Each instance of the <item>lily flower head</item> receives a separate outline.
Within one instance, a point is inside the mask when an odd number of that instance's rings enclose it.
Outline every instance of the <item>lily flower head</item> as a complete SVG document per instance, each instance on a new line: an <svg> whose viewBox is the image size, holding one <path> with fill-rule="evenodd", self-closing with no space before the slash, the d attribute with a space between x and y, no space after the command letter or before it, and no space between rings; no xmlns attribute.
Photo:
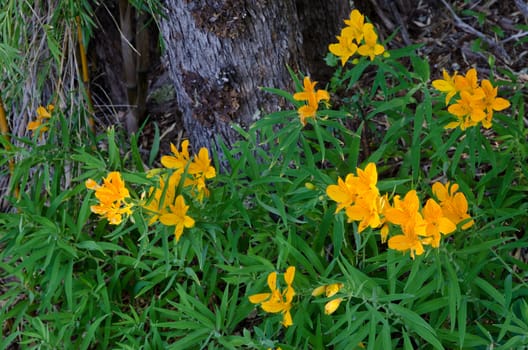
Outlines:
<svg viewBox="0 0 528 350"><path fill-rule="evenodd" d="M366 23L363 28L363 38L365 43L358 48L358 54L362 56L368 56L372 62L375 56L381 55L385 52L385 48L377 42L378 36L374 30L374 26L370 23Z"/></svg>
<svg viewBox="0 0 528 350"><path fill-rule="evenodd" d="M28 122L27 126L27 130L32 131L34 134L37 129L39 129L39 135L40 137L45 131L50 130L46 123L46 119L47 120L51 118L51 114L54 109L54 105L50 103L47 107L41 106L38 107L36 112L37 116L36 120Z"/></svg>
<svg viewBox="0 0 528 350"><path fill-rule="evenodd" d="M175 231L174 231L176 242L178 242L183 232L184 228L192 228L195 223L194 219L187 215L187 213L189 206L185 204L184 199L182 195L178 195L176 199L174 204L169 204L170 210L159 217L159 221L166 226L175 226Z"/></svg>
<svg viewBox="0 0 528 350"><path fill-rule="evenodd" d="M464 76L458 75L454 77L454 81L457 91L461 92L464 91L469 92L471 95L475 90L479 88L477 73L477 70L474 68L470 68Z"/></svg>
<svg viewBox="0 0 528 350"><path fill-rule="evenodd" d="M493 115L493 111L501 111L509 107L510 107L510 102L503 98L497 97L498 88L493 86L489 80L482 80L481 86L485 96L484 98L484 102L486 113L486 118L481 122L485 128L490 128Z"/></svg>
<svg viewBox="0 0 528 350"><path fill-rule="evenodd" d="M439 91L446 94L445 100L445 104L448 105L453 96L455 96L458 90L455 84L455 78L457 75L457 71L451 77L449 74L444 68L442 72L443 76L443 79L438 79L433 81L432 86Z"/></svg>
<svg viewBox="0 0 528 350"><path fill-rule="evenodd" d="M464 222L461 228L465 230L471 227L474 223L471 217L468 213L468 203L464 194L457 191L459 187L456 183L451 185L448 181L444 186L441 182L437 182L432 185L433 194L439 201L444 215L456 225L462 222Z"/></svg>
<svg viewBox="0 0 528 350"><path fill-rule="evenodd" d="M418 234L414 231L414 227L407 225L402 227L403 234L392 236L388 241L388 246L390 249L397 250L403 252L410 251L410 255L413 260L415 255L419 255L423 254L424 250L422 242Z"/></svg>
<svg viewBox="0 0 528 350"><path fill-rule="evenodd" d="M171 152L174 154L171 156L161 156L161 162L164 167L171 169L175 169L176 171L183 172L188 163L190 158L188 149L189 145L189 140L184 140L181 145L182 149L180 153L177 148L174 144L170 143Z"/></svg>
<svg viewBox="0 0 528 350"><path fill-rule="evenodd" d="M441 207L434 199L428 199L423 209L423 213L424 219L426 223L426 233L431 239L430 243L433 248L438 248L440 245L441 234L445 235L451 233L456 230L456 225L449 219L445 216Z"/></svg>
<svg viewBox="0 0 528 350"><path fill-rule="evenodd" d="M318 82L312 82L309 77L305 77L303 81L303 92L298 92L293 95L293 98L298 101L305 101L308 103L305 105L300 107L298 111L300 118L301 123L304 127L306 124L306 118L315 118L319 103L322 101L328 101L330 97L329 93L325 90L320 89L316 91L315 86Z"/></svg>
<svg viewBox="0 0 528 350"><path fill-rule="evenodd" d="M359 44L363 38L364 34L364 15L360 13L357 9L353 9L350 14L349 18L343 22L350 28L351 32L351 37Z"/></svg>
<svg viewBox="0 0 528 350"><path fill-rule="evenodd" d="M337 44L329 44L329 51L336 56L340 58L342 66L346 64L350 57L354 55L359 47L354 43L354 36L352 28L346 27L341 31L341 35L337 36L338 42Z"/></svg>
<svg viewBox="0 0 528 350"><path fill-rule="evenodd" d="M119 225L122 221L122 216L129 216L132 212L131 210L132 204L126 202L126 200L130 198L129 192L124 183L119 172L110 172L107 177L103 179L103 184L101 185L97 184L94 180L90 179L86 180L85 184L86 188L90 189L95 191L95 197L99 200L99 204L90 207L92 212L106 218L111 225Z"/></svg>
<svg viewBox="0 0 528 350"><path fill-rule="evenodd" d="M358 184L358 178L352 174L348 174L344 182L339 176L337 185L329 185L326 190L327 195L334 201L337 202L336 213L350 206L354 203L357 198L358 194L357 190Z"/></svg>
<svg viewBox="0 0 528 350"><path fill-rule="evenodd" d="M277 272L272 272L268 275L267 282L271 293L260 293L249 296L249 301L254 304L260 304L262 309L266 312L271 313L282 313L283 317L282 323L284 327L288 327L294 324L290 312L292 305L293 298L295 295L295 291L292 285L295 274L295 266L289 266L284 275L284 279L286 283L286 287L282 292L277 286Z"/></svg>

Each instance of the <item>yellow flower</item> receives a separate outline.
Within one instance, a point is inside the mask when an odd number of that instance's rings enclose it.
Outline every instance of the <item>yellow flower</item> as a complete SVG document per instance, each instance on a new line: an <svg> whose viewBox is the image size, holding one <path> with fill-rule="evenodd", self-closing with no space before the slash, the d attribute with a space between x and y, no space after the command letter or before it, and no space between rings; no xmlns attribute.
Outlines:
<svg viewBox="0 0 528 350"><path fill-rule="evenodd" d="M454 80L457 75L457 71L451 77L448 73L444 68L442 72L443 76L443 79L434 80L432 83L433 87L441 92L446 93L445 104L448 105L451 99L458 91Z"/></svg>
<svg viewBox="0 0 528 350"><path fill-rule="evenodd" d="M394 201L394 206L385 210L385 219L389 222L400 226L402 234L391 237L388 241L389 248L404 252L409 250L411 256L414 260L415 255L421 255L424 251L423 245L424 241L420 236L426 236L426 223L419 211L419 199L415 190L410 190L401 201L399 196L395 196Z"/></svg>
<svg viewBox="0 0 528 350"><path fill-rule="evenodd" d="M54 109L54 105L50 104L46 108L40 105L37 109L37 120L31 121L27 124L27 130L33 131L33 135L36 130L40 128L39 133L39 137L44 132L50 129L46 124L46 120L51 118L51 114Z"/></svg>
<svg viewBox="0 0 528 350"><path fill-rule="evenodd" d="M439 201L444 215L456 225L464 221L464 224L460 227L465 230L472 226L474 222L469 214L467 213L468 207L467 199L463 193L457 192L458 188L457 183L450 186L449 182L444 185L438 182L435 182L432 187L433 193Z"/></svg>
<svg viewBox="0 0 528 350"><path fill-rule="evenodd" d="M472 68L467 71L465 76L459 76L454 77L454 81L456 89L460 92L465 91L473 94L475 90L479 88L477 73L476 68Z"/></svg>
<svg viewBox="0 0 528 350"><path fill-rule="evenodd" d="M410 250L411 259L415 259L415 254L419 255L423 254L424 250L422 243L422 241L418 235L414 230L414 226L404 225L406 226L401 226L403 234L399 235L395 235L388 240L388 244L389 248L403 252Z"/></svg>
<svg viewBox="0 0 528 350"><path fill-rule="evenodd" d="M487 116L483 109L487 107L486 106L484 101L485 95L483 90L479 88L475 90L473 94L463 90L460 94L460 99L455 103L448 107L448 111L452 114L460 118L464 118L469 117L473 123L477 123L483 120Z"/></svg>
<svg viewBox="0 0 528 350"><path fill-rule="evenodd" d="M329 315L335 312L338 308L340 304L343 300L343 298L336 298L326 303L324 309L326 311L324 311L326 315Z"/></svg>
<svg viewBox="0 0 528 350"><path fill-rule="evenodd" d="M338 177L338 185L328 185L326 192L329 197L338 203L336 213L344 208L349 221L360 221L357 231L362 232L365 228L370 227L375 228L380 226L382 222L379 214L382 208L383 202L379 195L379 191L377 187L377 171L375 163L368 163L364 170L359 168L356 169L357 177L352 174L348 174L345 181Z"/></svg>
<svg viewBox="0 0 528 350"><path fill-rule="evenodd" d="M337 213L343 209L348 207L352 205L355 201L358 195L357 186L358 178L352 174L348 174L344 182L339 176L337 185L329 185L326 190L327 195L334 201L337 202L337 205L335 213Z"/></svg>
<svg viewBox="0 0 528 350"><path fill-rule="evenodd" d="M338 293L341 288L343 287L343 283L334 283L332 284L320 286L314 289L311 296L318 296L324 293L327 298L331 297ZM340 304L343 300L343 298L336 298L331 300L325 304L325 314L329 315L336 311Z"/></svg>
<svg viewBox="0 0 528 350"><path fill-rule="evenodd" d="M121 223L123 215L127 216L132 213L131 209L132 205L125 202L126 199L130 198L129 192L124 183L119 172L110 172L107 177L103 179L103 185L98 185L94 180L89 179L85 182L85 186L89 189L94 190L96 198L99 200L99 205L91 206L91 211L94 213L106 218L111 225L117 225Z"/></svg>
<svg viewBox="0 0 528 350"><path fill-rule="evenodd" d="M273 272L269 274L267 280L270 293L262 293L249 296L249 301L254 304L261 304L261 308L266 312L271 313L282 313L283 317L282 323L284 327L288 327L294 324L293 323L290 312L292 300L295 295L295 291L292 285L295 273L295 267L291 266L287 268L287 269L284 275L284 279L286 283L286 288L282 292L277 287L277 273Z"/></svg>
<svg viewBox="0 0 528 350"><path fill-rule="evenodd" d="M366 195L360 197L356 200L354 204L346 208L346 213L349 222L354 221L359 221L358 230L358 234L368 227L375 228L379 227L381 224L381 220L379 214L379 197L372 193L369 193L367 197Z"/></svg>
<svg viewBox="0 0 528 350"><path fill-rule="evenodd" d="M206 187L205 180L216 176L216 172L215 167L211 166L211 162L207 148L201 148L197 155L191 160L188 149L189 145L188 140L183 140L181 147L181 152L171 143L171 150L174 155L168 156L163 156L161 159L161 163L167 168L175 170L172 176L179 176L174 188L178 187L181 176L187 168L188 176L184 180L183 187L187 187L191 186L194 190L190 193L201 202L204 196L208 196L209 192ZM169 184L171 189L173 184Z"/></svg>
<svg viewBox="0 0 528 350"><path fill-rule="evenodd" d="M315 91L315 86L318 82L312 82L309 77L305 77L303 83L303 92L298 92L293 95L293 98L298 101L307 101L307 104L299 108L298 111L302 125L306 125L306 118L315 118L316 113L318 106L321 101L328 101L330 98L329 93L325 90L318 89L320 90Z"/></svg>
<svg viewBox="0 0 528 350"><path fill-rule="evenodd" d="M161 162L164 167L172 169L176 169L178 171L183 172L188 163L190 158L188 150L189 142L188 140L184 140L181 145L183 151L179 152L178 149L171 143L170 145L173 156L161 156Z"/></svg>
<svg viewBox="0 0 528 350"><path fill-rule="evenodd" d="M490 128L493 115L493 111L500 111L510 107L510 102L503 98L497 97L498 88L493 86L489 80L482 80L481 86L485 96L484 101L485 108L486 112L486 118L481 122L485 128Z"/></svg>
<svg viewBox="0 0 528 350"><path fill-rule="evenodd" d="M153 224L158 220L160 215L168 213L169 205L173 204L176 197L176 190L178 187L181 180L181 172L176 171L170 175L167 186L163 176L159 178L159 188L150 187L149 192L149 198L146 204L141 205L150 213L151 216L148 223L149 226Z"/></svg>
<svg viewBox="0 0 528 350"><path fill-rule="evenodd" d="M205 179L215 178L216 172L215 168L211 166L211 162L207 148L201 148L198 154L194 158L192 162L189 166L189 173L194 178L186 180L185 186L191 185L192 187L196 189L196 198L201 202L204 196L209 196L209 191L206 187Z"/></svg>
<svg viewBox="0 0 528 350"><path fill-rule="evenodd" d="M364 24L363 31L364 41L365 43L358 48L358 54L362 56L366 56L370 57L370 60L373 60L375 56L382 55L385 50L383 46L377 43L377 39L378 37L374 30L374 26L370 23Z"/></svg>
<svg viewBox="0 0 528 350"><path fill-rule="evenodd" d="M405 196L402 201L399 196L395 196L394 201L394 206L385 209L385 219L392 224L399 225L404 231L416 233L418 235L426 235L426 224L420 212L420 202L417 194L415 190L410 190Z"/></svg>
<svg viewBox="0 0 528 350"><path fill-rule="evenodd" d="M329 44L329 51L333 54L341 59L342 66L344 66L351 56L355 54L358 48L358 46L353 42L354 36L352 28L347 27L342 30L340 36L337 36L338 42L337 44Z"/></svg>
<svg viewBox="0 0 528 350"><path fill-rule="evenodd" d="M198 177L203 177L207 179L214 178L216 175L215 167L211 166L211 162L207 148L203 147L195 157L189 167L189 174L194 175Z"/></svg>
<svg viewBox="0 0 528 350"><path fill-rule="evenodd" d="M349 19L344 21L346 25L347 25L351 32L351 37L359 44L363 38L364 32L364 16L356 9L351 11Z"/></svg>
<svg viewBox="0 0 528 350"><path fill-rule="evenodd" d="M173 206L173 204L169 204L170 211L166 213L163 213L159 218L160 222L164 225L169 226L175 226L175 231L174 231L176 242L178 242L183 232L184 228L190 228L194 226L195 222L191 217L186 215L189 208L185 203L184 199L182 195L178 195Z"/></svg>
<svg viewBox="0 0 528 350"><path fill-rule="evenodd" d="M424 219L426 223L426 234L431 237L430 245L434 248L438 248L440 244L441 233L442 234L446 235L456 230L456 225L452 221L445 217L443 211L441 207L437 202L432 199L428 199L423 209L423 213Z"/></svg>
<svg viewBox="0 0 528 350"><path fill-rule="evenodd" d="M324 293L327 297L331 297L338 293L340 289L344 286L343 283L334 283L332 284L324 285L317 287L313 290L311 295L314 296L318 296L323 294Z"/></svg>

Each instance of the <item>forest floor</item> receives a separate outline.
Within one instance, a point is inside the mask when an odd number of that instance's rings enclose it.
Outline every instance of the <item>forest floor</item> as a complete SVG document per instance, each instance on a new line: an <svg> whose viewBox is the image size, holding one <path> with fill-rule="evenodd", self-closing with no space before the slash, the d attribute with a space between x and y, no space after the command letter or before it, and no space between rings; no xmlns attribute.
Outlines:
<svg viewBox="0 0 528 350"><path fill-rule="evenodd" d="M419 44L418 54L429 61L431 69L431 79L439 78L443 68L451 73L458 71L463 73L471 67L476 67L483 77L490 75L490 61L494 63L493 74L495 80L512 80L505 72L511 72L518 80L528 82L528 69L526 63L528 59L528 4L522 0L499 1L495 0L477 1L449 1L443 0L393 1L389 7L380 6L381 0L370 0L365 8L358 8L375 24L380 36L380 40L384 41L395 33L394 37L387 45L389 50L406 46ZM173 90L171 92L167 66L162 57L151 82L151 88L156 91L150 95L159 97L161 91L162 99L149 99L150 121L155 122L162 131L160 150L163 154L169 152L170 142L177 143L186 135L178 112ZM145 128L145 136L142 145L149 149L149 143L152 139L154 123L148 123ZM327 54L322 52L321 59ZM321 86L326 82L322 81Z"/></svg>

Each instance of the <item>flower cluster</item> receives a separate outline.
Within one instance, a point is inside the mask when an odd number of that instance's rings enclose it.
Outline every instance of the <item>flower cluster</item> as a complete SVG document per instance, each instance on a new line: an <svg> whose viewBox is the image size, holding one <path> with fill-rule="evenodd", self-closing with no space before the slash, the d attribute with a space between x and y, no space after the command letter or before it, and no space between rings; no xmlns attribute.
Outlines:
<svg viewBox="0 0 528 350"><path fill-rule="evenodd" d="M329 51L336 56L340 58L343 67L349 59L356 53L362 56L369 57L372 61L377 55L382 55L385 51L385 47L378 43L378 36L374 30L374 26L370 23L365 23L364 15L363 15L357 10L353 10L350 15L349 19L344 21L347 26L341 30L339 37L337 35L338 43L332 44L329 45Z"/></svg>
<svg viewBox="0 0 528 350"><path fill-rule="evenodd" d="M349 222L359 221L358 232L362 232L367 227L380 228L382 242L386 242L390 231L390 227L396 228L398 234L391 236L388 242L389 248L404 252L409 251L412 258L423 253L424 249L423 245L430 245L434 248L439 248L441 236L449 234L455 231L459 223L464 230L473 225L473 221L468 213L468 205L467 200L463 193L458 192L458 185L448 183L444 185L438 182L433 184L432 188L435 199L429 198L422 209L417 192L413 190L409 191L402 199L399 195L394 196L392 206L387 195L381 196L377 187L377 171L374 163L369 163L364 170L357 168L357 176L349 173L344 181L339 177L337 185L328 185L326 192L329 197L337 203L336 214L344 208Z"/></svg>
<svg viewBox="0 0 528 350"><path fill-rule="evenodd" d="M493 86L489 80L483 79L479 86L476 69L470 68L464 76L458 75L456 71L451 77L446 70L443 70L443 79L434 80L432 83L433 87L441 92L446 94L445 100L449 113L455 116L457 120L449 123L444 127L448 129L459 127L463 130L469 127L475 126L482 122L483 128L491 128L492 122L493 112L504 110L510 106L510 102L503 98L497 97L498 88ZM456 95L459 97L450 106L450 102Z"/></svg>
<svg viewBox="0 0 528 350"><path fill-rule="evenodd" d="M264 311L270 313L282 313L283 317L282 323L285 328L293 325L293 321L290 312L292 305L292 300L295 295L295 291L292 285L295 273L295 266L289 266L284 274L284 279L287 287L282 292L277 286L277 272L272 272L268 275L267 280L268 286L271 292L269 293L262 293L249 296L249 301L254 304L259 304Z"/></svg>
<svg viewBox="0 0 528 350"><path fill-rule="evenodd" d="M339 292L342 287L343 289L343 283L332 283L334 284L323 285L316 288L312 291L312 296L319 296L324 293L327 298L330 298ZM335 312L344 298L339 297L333 299L329 301L325 304L325 314L329 315Z"/></svg>
<svg viewBox="0 0 528 350"><path fill-rule="evenodd" d="M89 179L85 182L85 186L89 189L94 190L96 198L99 200L99 204L90 207L92 212L105 218L113 225L119 225L122 221L122 216L129 216L132 212L131 210L132 204L125 201L130 198L130 194L123 181L119 172L110 172L107 177L103 179L103 184L101 185L97 184L94 180Z"/></svg>
<svg viewBox="0 0 528 350"><path fill-rule="evenodd" d="M298 101L306 101L307 103L299 108L298 111L301 123L304 127L306 124L306 118L315 118L318 108L320 101L328 101L330 98L329 93L325 90L320 89L316 91L315 86L318 82L312 82L309 77L305 77L303 83L303 92L298 92L293 95L293 98Z"/></svg>
<svg viewBox="0 0 528 350"><path fill-rule="evenodd" d="M54 109L54 105L50 103L47 107L41 106L38 107L36 112L37 116L36 120L30 121L27 125L27 130L32 131L33 136L38 129L39 135L40 137L44 132L48 130L49 128L46 121L51 118L51 114Z"/></svg>
<svg viewBox="0 0 528 350"><path fill-rule="evenodd" d="M384 203L384 197L380 197L379 191L377 187L377 170L374 163L369 163L364 170L357 168L357 177L353 174L348 174L344 181L339 177L337 185L329 185L326 190L327 195L337 203L336 214L344 208L349 221L359 221L359 226L358 231L361 232L367 227L376 228L380 226L381 222L380 214Z"/></svg>
<svg viewBox="0 0 528 350"><path fill-rule="evenodd" d="M163 169L155 169L150 172L150 177L157 176L158 186L149 188L149 198L143 206L150 214L149 226L159 220L164 226L175 226L174 233L177 242L183 233L184 228L190 228L194 226L195 222L187 213L189 206L185 204L184 196L177 193L177 189L181 186L190 190L191 194L200 201L209 194L205 181L216 176L216 170L211 164L207 148L201 148L196 156L191 158L188 151L189 141L183 140L180 151L171 143L172 155L164 156L161 158L161 162L164 167L173 171L169 174L163 171Z"/></svg>

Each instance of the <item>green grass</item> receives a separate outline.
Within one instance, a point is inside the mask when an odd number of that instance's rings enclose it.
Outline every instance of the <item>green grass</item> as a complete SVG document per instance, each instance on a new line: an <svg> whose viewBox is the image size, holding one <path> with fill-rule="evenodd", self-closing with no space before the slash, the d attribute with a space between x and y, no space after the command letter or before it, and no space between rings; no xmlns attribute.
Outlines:
<svg viewBox="0 0 528 350"><path fill-rule="evenodd" d="M266 88L290 102L291 109L269 114L246 130L239 129L241 140L231 148L223 147L229 171L220 174L217 154L210 155L217 174L204 180L210 195L198 198L196 188L183 181L170 188L160 185L159 178L166 180L180 170L161 168L154 177L151 171L165 154L159 154L159 129L146 158L142 158L136 136L129 141L121 130L111 129L94 136L85 123L88 115L82 92L70 86L55 84L51 99L31 102L35 105L56 104L43 137L27 135L2 141L2 175L11 178L8 197L12 210L0 214L0 320L2 332L0 348L12 346L33 349L242 349L349 349L355 345L371 349L510 349L528 346L528 263L526 259L528 211L527 128L524 120L526 85L514 73L492 67L491 78L479 73L479 80L490 79L512 106L494 113L492 128L444 129L455 117L447 111L444 96L430 85L442 75L416 54L416 47L407 47L372 59L356 55L344 66L330 53L325 61L336 70L329 86L315 86L330 91L332 98L302 127L297 110L306 103L292 98L295 92ZM412 257L381 242L378 225L358 232L358 221L350 220L327 194L327 187L373 162L378 169L377 189L394 203L394 197L415 189L422 207L427 198L435 198L431 185L436 182L458 184L468 203L467 211L475 224L442 237L438 249L426 244L424 253ZM92 179L99 184L112 171L120 172L130 196L124 202L133 204L131 215L115 226L90 210L98 201L93 190L86 189L85 180ZM13 82L5 84L2 96L8 105L23 101L18 89L28 81L18 75L30 74L13 51L15 33L30 46L31 32L20 23L2 17L0 27L11 40L0 46L0 55ZM282 277L288 266L295 266L294 296L290 306L294 325L284 328L281 313L268 313L248 300L251 295L271 292L266 277L276 271L280 290L287 288ZM156 198L149 189L157 186L161 191L160 210L167 214L170 191L183 196L195 226L185 228L178 242L174 237L174 225L148 224L152 214L144 207ZM51 33L46 43L50 56L44 71L58 79L68 72L56 70L68 57ZM311 296L313 288L334 283L343 283L336 296ZM182 177L198 181L199 173L194 173L195 152L181 169ZM75 28L75 21L60 21L71 16L56 14L53 35L61 33L57 28ZM332 315L324 314L324 304L336 297L344 299ZM37 97L50 86L43 79L31 87ZM290 71L299 92L302 88L303 73ZM398 225L391 222L389 238L402 233ZM15 169L10 174L7 161L14 160ZM15 10L15 2L7 2L6 9ZM64 7L62 11L82 11Z"/></svg>

